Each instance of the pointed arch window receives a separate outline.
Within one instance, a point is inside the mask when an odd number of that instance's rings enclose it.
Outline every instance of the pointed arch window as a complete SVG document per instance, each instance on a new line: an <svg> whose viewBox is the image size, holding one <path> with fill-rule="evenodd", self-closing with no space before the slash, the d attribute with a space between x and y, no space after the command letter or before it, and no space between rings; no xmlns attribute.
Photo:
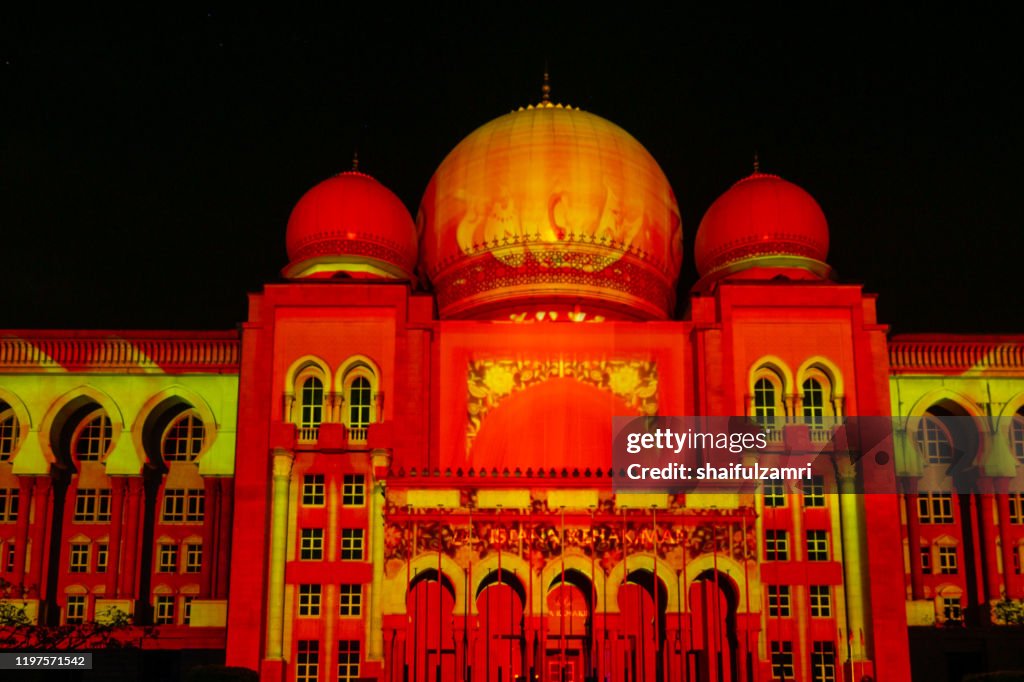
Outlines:
<svg viewBox="0 0 1024 682"><path fill-rule="evenodd" d="M11 408L4 403L0 401L0 462L9 461L18 447L20 435L20 425L14 412Z"/></svg>
<svg viewBox="0 0 1024 682"><path fill-rule="evenodd" d="M928 464L948 464L953 462L953 454L952 439L947 428L938 417L927 413L919 420L916 437L919 450Z"/></svg>
<svg viewBox="0 0 1024 682"><path fill-rule="evenodd" d="M824 409L825 393L819 378L811 377L804 380L802 384L802 410L804 422L814 428L820 428L824 426L825 408Z"/></svg>
<svg viewBox="0 0 1024 682"><path fill-rule="evenodd" d="M773 423L776 416L776 385L766 377L762 377L755 382L754 389L754 417L757 422L763 426L767 426Z"/></svg>
<svg viewBox="0 0 1024 682"><path fill-rule="evenodd" d="M369 425L378 421L378 384L379 378L375 370L367 361L355 359L341 372L341 388L344 404L341 415L347 429L349 441L353 443L366 443Z"/></svg>
<svg viewBox="0 0 1024 682"><path fill-rule="evenodd" d="M325 396L323 379L314 373L306 373L299 377L299 404L297 425L299 429L299 440L305 442L311 442L317 439L320 425L323 421Z"/></svg>
<svg viewBox="0 0 1024 682"><path fill-rule="evenodd" d="M164 432L161 443L161 454L165 462L192 462L201 451L205 437L205 428L203 422L194 410L187 410L173 419Z"/></svg>
<svg viewBox="0 0 1024 682"><path fill-rule="evenodd" d="M109 452L112 442L112 425L109 417L103 409L97 409L83 419L73 433L71 444L71 452L80 461L99 461Z"/></svg>

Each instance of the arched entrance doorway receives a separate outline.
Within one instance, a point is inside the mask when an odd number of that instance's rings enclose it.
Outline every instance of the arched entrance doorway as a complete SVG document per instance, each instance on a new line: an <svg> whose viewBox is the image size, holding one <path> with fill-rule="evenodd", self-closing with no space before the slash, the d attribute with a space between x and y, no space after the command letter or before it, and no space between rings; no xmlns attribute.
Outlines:
<svg viewBox="0 0 1024 682"><path fill-rule="evenodd" d="M693 624L691 656L691 669L699 682L739 682L738 660L739 642L737 634L737 617L738 595L731 579L716 570L708 570L698 575L689 588L689 601Z"/></svg>
<svg viewBox="0 0 1024 682"><path fill-rule="evenodd" d="M436 570L419 571L411 582L406 604L410 622L410 629L406 642L404 679L413 682L439 682L457 679L456 643L454 636L453 610L455 603L455 589L450 579Z"/></svg>
<svg viewBox="0 0 1024 682"><path fill-rule="evenodd" d="M526 641L524 611L526 592L521 581L513 571L492 570L481 582L477 590L476 601L478 615L472 664L472 670L467 671L467 679L486 682L512 682L520 677L526 668Z"/></svg>
<svg viewBox="0 0 1024 682"><path fill-rule="evenodd" d="M665 678L664 673L665 633L666 627L665 616L667 608L667 590L661 578L656 578L653 572L645 569L639 569L628 573L618 592L618 603L621 614L620 641L612 662L613 677L631 682L662 682Z"/></svg>
<svg viewBox="0 0 1024 682"><path fill-rule="evenodd" d="M559 574L549 583L543 605L545 612L542 625L544 648L537 657L540 677L546 682L581 682L595 671L592 658L593 608L595 593L590 578L577 569L568 569Z"/></svg>

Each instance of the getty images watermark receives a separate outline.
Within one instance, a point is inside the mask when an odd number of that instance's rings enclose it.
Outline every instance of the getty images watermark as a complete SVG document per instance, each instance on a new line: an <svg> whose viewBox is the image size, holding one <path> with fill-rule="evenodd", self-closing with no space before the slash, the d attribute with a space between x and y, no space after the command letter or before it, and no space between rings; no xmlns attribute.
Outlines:
<svg viewBox="0 0 1024 682"><path fill-rule="evenodd" d="M839 420L822 416L792 419L682 416L616 417L613 424L613 458L615 487L618 492L725 493L756 492L782 484L789 490L810 487L836 493L891 494L901 492L965 494L996 491L1011 493L1024 491L1024 484L1016 474L1017 459L1010 447L1002 444L984 420L968 417L851 417ZM1005 484L993 488L984 482L989 477L1000 477Z"/></svg>

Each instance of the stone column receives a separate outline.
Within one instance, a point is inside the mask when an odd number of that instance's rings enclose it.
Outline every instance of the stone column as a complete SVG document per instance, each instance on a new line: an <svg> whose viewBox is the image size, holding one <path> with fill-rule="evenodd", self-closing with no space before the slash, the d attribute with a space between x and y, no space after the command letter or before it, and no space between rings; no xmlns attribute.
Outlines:
<svg viewBox="0 0 1024 682"><path fill-rule="evenodd" d="M120 597L148 599L148 595L136 595L136 577L138 558L138 548L140 541L141 500L143 496L143 487L141 477L133 476L126 479L127 491L127 502L125 510L124 532L122 542L124 549L123 569L120 576ZM156 513L160 514L161 510L157 508Z"/></svg>
<svg viewBox="0 0 1024 682"><path fill-rule="evenodd" d="M391 455L386 450L374 450L372 456L372 484L369 509L370 555L372 563L372 583L370 587L370 612L367 660L381 660L383 656L383 631L382 598L384 577L385 527L384 517L385 499L385 482L383 472L387 471Z"/></svg>
<svg viewBox="0 0 1024 682"><path fill-rule="evenodd" d="M19 490L19 505L17 521L13 573L13 582L17 589L21 590L20 598L25 593L25 574L26 556L29 533L29 523L31 511L32 495L35 477L29 476L18 476ZM39 537L45 537L45 527L37 526L44 530ZM6 557L0 557L1 561Z"/></svg>
<svg viewBox="0 0 1024 682"><path fill-rule="evenodd" d="M209 600L212 596L212 588L216 566L215 558L217 550L216 541L218 527L222 522L220 515L218 478L206 476L204 480L204 490L206 517L206 521L203 526L202 541L203 562L201 567L200 598Z"/></svg>
<svg viewBox="0 0 1024 682"><path fill-rule="evenodd" d="M273 471L270 560L268 579L267 659L282 660L284 648L283 639L283 625L286 557L287 553L287 532L289 509L289 495L291 471L294 458L293 453L283 449L275 449L273 455Z"/></svg>
<svg viewBox="0 0 1024 682"><path fill-rule="evenodd" d="M53 599L51 595L45 595L44 576L43 566L51 531L50 525L52 521L51 495L53 486L52 479L48 476L39 476L33 487L35 527L39 529L32 541L32 551L30 563L30 568L26 581L29 586L34 586L36 595L40 599L48 598ZM59 557L51 557L51 561L59 561Z"/></svg>
<svg viewBox="0 0 1024 682"><path fill-rule="evenodd" d="M863 523L863 513L861 507L862 495L858 494L856 483L856 467L846 455L841 458L837 452L836 473L839 495L842 541L842 557L844 577L844 588L846 596L847 630L853 638L853 660L860 661L869 660L867 653L860 644L862 631L864 642L871 641L866 614L866 575L864 539L862 531Z"/></svg>
<svg viewBox="0 0 1024 682"><path fill-rule="evenodd" d="M904 493L902 497L905 504L905 510L907 521L907 529L911 576L912 599L917 600L924 599L923 580L923 573L921 564L920 519L918 497L916 493L917 487L917 479L907 478L904 481Z"/></svg>
<svg viewBox="0 0 1024 682"><path fill-rule="evenodd" d="M111 477L111 523L108 547L107 574L106 579L106 592L107 598L115 598L119 596L119 577L120 573L119 566L121 554L121 544L123 524L124 508L125 481L124 477Z"/></svg>
<svg viewBox="0 0 1024 682"><path fill-rule="evenodd" d="M221 492L220 501L220 524L216 556L208 558L204 556L204 561L216 561L217 569L213 599L227 599L230 566L231 532L233 521L233 492L234 482L232 478L218 478Z"/></svg>

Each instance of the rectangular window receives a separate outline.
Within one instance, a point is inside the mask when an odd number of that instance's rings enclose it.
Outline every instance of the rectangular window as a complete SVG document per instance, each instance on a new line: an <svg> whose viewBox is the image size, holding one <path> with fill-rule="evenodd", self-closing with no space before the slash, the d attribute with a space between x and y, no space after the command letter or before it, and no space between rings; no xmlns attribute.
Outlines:
<svg viewBox="0 0 1024 682"><path fill-rule="evenodd" d="M201 523L204 519L205 496L203 489L166 489L164 493L162 512L162 521L166 523Z"/></svg>
<svg viewBox="0 0 1024 682"><path fill-rule="evenodd" d="M15 570L16 542L7 542L6 567L7 572L12 572Z"/></svg>
<svg viewBox="0 0 1024 682"><path fill-rule="evenodd" d="M945 621L958 622L962 621L961 601L960 597L942 597L943 617Z"/></svg>
<svg viewBox="0 0 1024 682"><path fill-rule="evenodd" d="M158 545L158 555L157 572L162 573L176 573L178 565L178 555L179 549L178 545L166 543Z"/></svg>
<svg viewBox="0 0 1024 682"><path fill-rule="evenodd" d="M341 560L363 561L364 557L364 529L357 529L346 528L341 530Z"/></svg>
<svg viewBox="0 0 1024 682"><path fill-rule="evenodd" d="M811 480L803 482L803 498L805 508L821 508L825 506L825 485L823 476L812 476Z"/></svg>
<svg viewBox="0 0 1024 682"><path fill-rule="evenodd" d="M70 550L69 572L74 573L85 573L89 571L90 544L86 543L72 543Z"/></svg>
<svg viewBox="0 0 1024 682"><path fill-rule="evenodd" d="M323 547L324 533L323 529L317 528L303 528L300 533L300 560L323 560Z"/></svg>
<svg viewBox="0 0 1024 682"><path fill-rule="evenodd" d="M75 510L73 520L77 522L106 522L110 520L111 491L98 489L78 489L75 498Z"/></svg>
<svg viewBox="0 0 1024 682"><path fill-rule="evenodd" d="M158 625L163 625L174 624L175 608L175 597L166 595L156 596L155 603L154 623Z"/></svg>
<svg viewBox="0 0 1024 682"><path fill-rule="evenodd" d="M182 599L182 625L190 625L192 604L195 598L194 596L184 596Z"/></svg>
<svg viewBox="0 0 1024 682"><path fill-rule="evenodd" d="M810 585L809 590L810 608L812 617L819 617L826 618L831 617L832 613L831 598L831 589L829 585Z"/></svg>
<svg viewBox="0 0 1024 682"><path fill-rule="evenodd" d="M99 543L97 546L96 573L105 573L108 567L109 547L108 543Z"/></svg>
<svg viewBox="0 0 1024 682"><path fill-rule="evenodd" d="M783 481L768 481L763 484L764 507L769 508L780 508L786 506L785 488Z"/></svg>
<svg viewBox="0 0 1024 682"><path fill-rule="evenodd" d="M345 474L343 480L343 505L349 507L365 505L365 476L358 474Z"/></svg>
<svg viewBox="0 0 1024 682"><path fill-rule="evenodd" d="M302 504L305 506L323 506L325 503L325 478L324 474L307 474L303 477L302 498Z"/></svg>
<svg viewBox="0 0 1024 682"><path fill-rule="evenodd" d="M792 646L792 642L788 641L773 641L771 644L771 656L772 674L775 679L782 680L795 680L795 675Z"/></svg>
<svg viewBox="0 0 1024 682"><path fill-rule="evenodd" d="M19 495L19 490L15 488L0 489L0 523L16 522L18 514Z"/></svg>
<svg viewBox="0 0 1024 682"><path fill-rule="evenodd" d="M766 559L770 561L788 561L788 533L784 530L765 530L765 539Z"/></svg>
<svg viewBox="0 0 1024 682"><path fill-rule="evenodd" d="M922 572L925 575L930 575L932 572L932 555L930 547L920 547L920 557Z"/></svg>
<svg viewBox="0 0 1024 682"><path fill-rule="evenodd" d="M189 543L185 545L185 573L200 573L202 569L202 545L198 543Z"/></svg>
<svg viewBox="0 0 1024 682"><path fill-rule="evenodd" d="M812 647L811 662L812 682L835 682L836 678L835 661L835 647L832 641L815 641Z"/></svg>
<svg viewBox="0 0 1024 682"><path fill-rule="evenodd" d="M806 535L807 537L807 561L827 561L829 557L827 532L824 530L809 530Z"/></svg>
<svg viewBox="0 0 1024 682"><path fill-rule="evenodd" d="M83 595L67 595L65 614L65 624L79 624L84 623L87 603L87 596Z"/></svg>
<svg viewBox="0 0 1024 682"><path fill-rule="evenodd" d="M789 617L791 614L791 599L790 586L786 585L767 585L768 607L768 613L769 617Z"/></svg>
<svg viewBox="0 0 1024 682"><path fill-rule="evenodd" d="M320 614L322 589L321 585L307 584L300 584L298 593L299 597L298 615L304 617L318 617Z"/></svg>
<svg viewBox="0 0 1024 682"><path fill-rule="evenodd" d="M296 671L296 682L317 682L319 674L319 642L315 640L300 640L297 644Z"/></svg>
<svg viewBox="0 0 1024 682"><path fill-rule="evenodd" d="M358 640L341 640L338 644L338 682L345 682L356 680L359 676L359 670L360 644Z"/></svg>
<svg viewBox="0 0 1024 682"><path fill-rule="evenodd" d="M358 584L342 584L339 589L339 616L348 617L361 616L362 592L362 585Z"/></svg>
<svg viewBox="0 0 1024 682"><path fill-rule="evenodd" d="M948 524L953 523L952 498L951 493L927 493L918 495L918 503L919 519L922 524Z"/></svg>
<svg viewBox="0 0 1024 682"><path fill-rule="evenodd" d="M1024 493L1008 493L1009 511L1009 522L1012 524L1024 524Z"/></svg>
<svg viewBox="0 0 1024 682"><path fill-rule="evenodd" d="M939 573L945 575L950 575L958 573L957 547L953 546L941 546L938 548L939 568Z"/></svg>

